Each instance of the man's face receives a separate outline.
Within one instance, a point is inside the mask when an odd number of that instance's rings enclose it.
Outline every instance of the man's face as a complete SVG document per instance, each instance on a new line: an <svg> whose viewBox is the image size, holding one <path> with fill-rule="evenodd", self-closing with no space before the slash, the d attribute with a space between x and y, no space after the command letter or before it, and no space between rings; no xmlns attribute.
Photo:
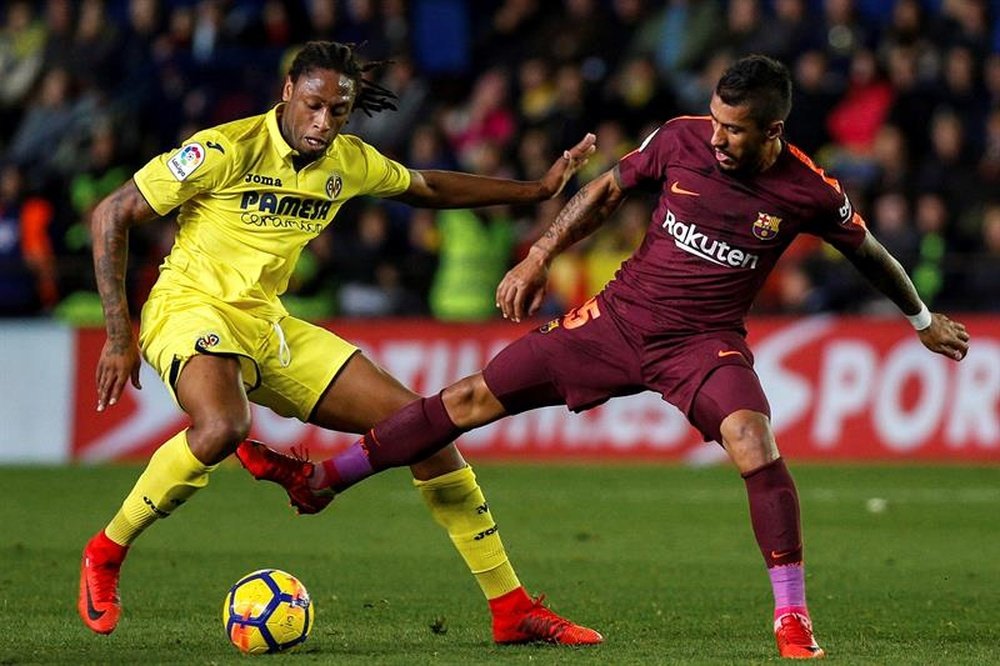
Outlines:
<svg viewBox="0 0 1000 666"><path fill-rule="evenodd" d="M282 135L291 147L305 157L315 159L322 155L346 123L356 97L356 87L353 79L335 70L316 68L302 73L294 83L287 77L284 85L282 99L286 103L281 120Z"/></svg>
<svg viewBox="0 0 1000 666"><path fill-rule="evenodd" d="M713 95L710 105L713 131L711 141L718 167L726 173L754 172L760 169L765 146L771 141L780 137L783 122L778 121L765 128L761 128L757 121L752 118L750 105L731 106L722 101L717 95Z"/></svg>

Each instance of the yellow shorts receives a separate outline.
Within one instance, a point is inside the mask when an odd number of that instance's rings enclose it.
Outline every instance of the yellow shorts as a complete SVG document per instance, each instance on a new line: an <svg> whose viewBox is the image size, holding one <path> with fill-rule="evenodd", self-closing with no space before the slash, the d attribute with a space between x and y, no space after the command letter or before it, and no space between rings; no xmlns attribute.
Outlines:
<svg viewBox="0 0 1000 666"><path fill-rule="evenodd" d="M306 421L326 388L358 348L327 330L305 321L287 315L275 323L224 304L203 299L189 299L172 296L156 296L147 301L142 311L139 344L146 361L157 370L176 402L175 384L186 362L198 353L234 355L240 360L244 384L251 401L269 408L280 415Z"/></svg>

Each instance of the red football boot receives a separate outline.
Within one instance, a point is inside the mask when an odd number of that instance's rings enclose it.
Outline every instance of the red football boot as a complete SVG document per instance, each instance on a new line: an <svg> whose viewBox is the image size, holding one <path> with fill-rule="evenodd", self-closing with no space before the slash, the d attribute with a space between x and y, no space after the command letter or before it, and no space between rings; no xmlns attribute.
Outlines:
<svg viewBox="0 0 1000 666"><path fill-rule="evenodd" d="M275 482L283 487L288 495L292 506L301 514L314 514L323 510L335 497L335 493L332 489L315 490L310 487L309 480L313 472L314 464L294 451L292 456L285 455L270 448L261 442L248 439L241 443L236 450L236 455L242 465L255 479Z"/></svg>
<svg viewBox="0 0 1000 666"><path fill-rule="evenodd" d="M818 646L815 640L810 619L798 613L786 613L775 620L774 625L775 636L780 655L784 658L799 659L808 659L823 658L825 654L824 650Z"/></svg>
<svg viewBox="0 0 1000 666"><path fill-rule="evenodd" d="M544 594L533 599L528 596L522 587L489 602L493 615L493 632L494 642L498 644L519 644L535 642L546 642L561 645L595 645L603 642L603 636L598 632L575 623L558 615L544 605Z"/></svg>
<svg viewBox="0 0 1000 666"><path fill-rule="evenodd" d="M78 604L78 611L86 626L96 633L109 634L116 628L121 612L121 605L118 587L120 568L128 549L110 540L102 530L87 543L82 556Z"/></svg>

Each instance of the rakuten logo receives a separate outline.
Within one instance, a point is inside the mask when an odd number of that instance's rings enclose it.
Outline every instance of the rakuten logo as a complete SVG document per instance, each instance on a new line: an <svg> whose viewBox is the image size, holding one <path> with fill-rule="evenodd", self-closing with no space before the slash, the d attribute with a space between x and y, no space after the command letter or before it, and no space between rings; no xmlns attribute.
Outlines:
<svg viewBox="0 0 1000 666"><path fill-rule="evenodd" d="M674 238L675 245L684 251L721 266L755 269L758 261L759 256L734 247L725 242L710 239L704 234L698 231L696 225L683 222L678 220L672 211L668 211L662 227Z"/></svg>

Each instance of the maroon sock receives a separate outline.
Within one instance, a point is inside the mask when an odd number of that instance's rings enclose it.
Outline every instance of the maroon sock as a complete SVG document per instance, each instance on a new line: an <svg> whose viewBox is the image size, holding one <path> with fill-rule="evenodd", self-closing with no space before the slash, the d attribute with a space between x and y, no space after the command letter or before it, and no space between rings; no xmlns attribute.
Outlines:
<svg viewBox="0 0 1000 666"><path fill-rule="evenodd" d="M747 490L752 524L757 541L768 568L775 566L802 563L802 544L798 497L794 482L782 458L778 459L743 475Z"/></svg>
<svg viewBox="0 0 1000 666"><path fill-rule="evenodd" d="M454 425L447 413L440 394L431 397L416 400L380 422L354 444L331 458L320 463L323 473L317 487L328 487L341 492L371 475L388 468L409 465L424 459L453 441L462 431Z"/></svg>
<svg viewBox="0 0 1000 666"><path fill-rule="evenodd" d="M455 426L448 414L440 394L414 401L379 423L364 436L370 464L377 471L391 467L410 465L426 458L453 441L462 431Z"/></svg>

